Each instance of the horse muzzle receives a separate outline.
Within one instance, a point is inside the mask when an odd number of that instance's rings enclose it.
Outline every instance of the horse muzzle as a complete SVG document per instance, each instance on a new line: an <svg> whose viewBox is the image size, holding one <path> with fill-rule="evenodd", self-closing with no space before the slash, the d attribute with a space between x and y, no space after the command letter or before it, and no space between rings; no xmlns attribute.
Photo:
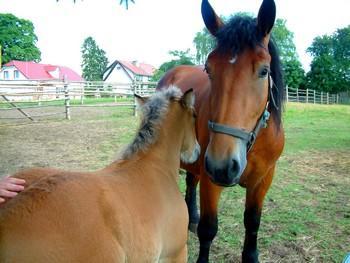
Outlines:
<svg viewBox="0 0 350 263"><path fill-rule="evenodd" d="M214 184L221 186L228 187L233 186L239 183L241 175L246 167L247 163L246 150L244 143L242 143L238 149L227 158L222 160L217 160L213 158L207 150L205 154L205 168L209 177Z"/></svg>
<svg viewBox="0 0 350 263"><path fill-rule="evenodd" d="M188 151L182 152L180 156L183 163L189 163L189 164L193 163L198 160L198 159L200 155L200 146L197 141L194 148L191 152Z"/></svg>

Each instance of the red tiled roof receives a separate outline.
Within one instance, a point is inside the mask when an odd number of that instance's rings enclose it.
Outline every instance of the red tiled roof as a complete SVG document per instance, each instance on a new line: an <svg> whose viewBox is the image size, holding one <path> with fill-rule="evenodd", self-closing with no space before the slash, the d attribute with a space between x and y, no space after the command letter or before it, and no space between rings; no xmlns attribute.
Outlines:
<svg viewBox="0 0 350 263"><path fill-rule="evenodd" d="M132 71L134 74L146 76L152 76L154 72L156 69L152 65L144 63L135 63L127 61L118 60L122 65Z"/></svg>
<svg viewBox="0 0 350 263"><path fill-rule="evenodd" d="M43 64L37 63L30 61L19 61L13 60L2 66L5 67L14 66L28 79L43 80L57 79L56 77L50 74L50 72L55 71L58 67L59 71L59 79L63 79L65 75L68 81L82 81L84 80L81 76L71 69L67 67L47 64Z"/></svg>

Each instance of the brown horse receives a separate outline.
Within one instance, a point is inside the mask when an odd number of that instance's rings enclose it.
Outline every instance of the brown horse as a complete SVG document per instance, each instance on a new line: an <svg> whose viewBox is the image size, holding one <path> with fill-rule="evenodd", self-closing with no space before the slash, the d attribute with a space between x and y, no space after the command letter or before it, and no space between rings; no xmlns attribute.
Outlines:
<svg viewBox="0 0 350 263"><path fill-rule="evenodd" d="M183 162L194 162L199 155L199 146L196 139L194 112L193 107L194 99L192 90L183 94L178 88L172 87L153 96L142 106L144 117L134 140L122 153L120 159L101 170L94 172L71 172L46 168L39 168L23 171L13 175L18 178L23 178L30 184L16 198L9 200L0 209L0 262L42 263L64 262L187 262L187 238L188 216L185 202L177 186L178 169L180 168L180 157Z"/></svg>
<svg viewBox="0 0 350 263"><path fill-rule="evenodd" d="M271 184L275 169L276 163L283 149L284 143L284 133L281 122L281 112L283 101L283 83L280 64L275 44L270 38L270 33L275 21L276 8L273 0L264 0L261 6L256 19L243 16L235 16L226 24L217 16L207 0L202 0L202 16L208 30L216 38L217 46L209 55L204 70L200 67L180 66L168 72L160 81L157 88L161 89L171 84L176 85L184 91L190 87L194 88L196 96L196 109L198 116L196 124L198 140L203 150L199 160L193 165L182 165L187 171L187 183L186 200L188 207L191 225L198 223L198 217L196 205L196 185L200 179L200 217L197 231L200 243L198 262L208 262L210 246L217 232L217 212L218 204L223 187L232 186L238 184L246 188L246 200L244 218L244 223L246 231L242 258L242 262L258 262L257 237L264 198Z"/></svg>

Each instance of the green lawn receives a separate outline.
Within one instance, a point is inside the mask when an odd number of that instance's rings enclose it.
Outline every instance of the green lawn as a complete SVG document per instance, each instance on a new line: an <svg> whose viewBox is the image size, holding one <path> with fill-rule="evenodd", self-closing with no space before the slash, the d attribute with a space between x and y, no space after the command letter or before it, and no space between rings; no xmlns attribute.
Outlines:
<svg viewBox="0 0 350 263"><path fill-rule="evenodd" d="M289 103L286 107L284 114L284 124L286 135L286 144L284 152L278 164L278 168L271 188L266 198L259 235L260 262L341 262L346 253L350 251L350 106L332 105L312 105ZM219 232L212 247L211 262L235 262L239 260L244 237L243 214L245 190L238 186L225 190L221 198L219 218ZM198 242L196 237L191 233L189 244L189 262L195 262L198 251ZM179 185L184 192L184 178Z"/></svg>

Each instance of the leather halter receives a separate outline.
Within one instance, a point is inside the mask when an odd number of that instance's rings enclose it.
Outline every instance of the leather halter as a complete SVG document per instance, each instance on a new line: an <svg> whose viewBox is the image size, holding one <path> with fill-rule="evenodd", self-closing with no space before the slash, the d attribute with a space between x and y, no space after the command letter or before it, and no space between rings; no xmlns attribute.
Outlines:
<svg viewBox="0 0 350 263"><path fill-rule="evenodd" d="M220 133L232 136L241 139L247 143L247 152L249 152L254 144L260 130L267 127L267 122L270 116L270 112L268 110L269 103L271 98L274 107L278 108L276 104L272 93L272 89L274 85L272 78L269 73L268 78L268 97L265 108L263 112L257 122L256 126L251 132L247 132L246 130L239 128L230 127L226 125L220 124L209 120L208 123L209 130L213 132Z"/></svg>

